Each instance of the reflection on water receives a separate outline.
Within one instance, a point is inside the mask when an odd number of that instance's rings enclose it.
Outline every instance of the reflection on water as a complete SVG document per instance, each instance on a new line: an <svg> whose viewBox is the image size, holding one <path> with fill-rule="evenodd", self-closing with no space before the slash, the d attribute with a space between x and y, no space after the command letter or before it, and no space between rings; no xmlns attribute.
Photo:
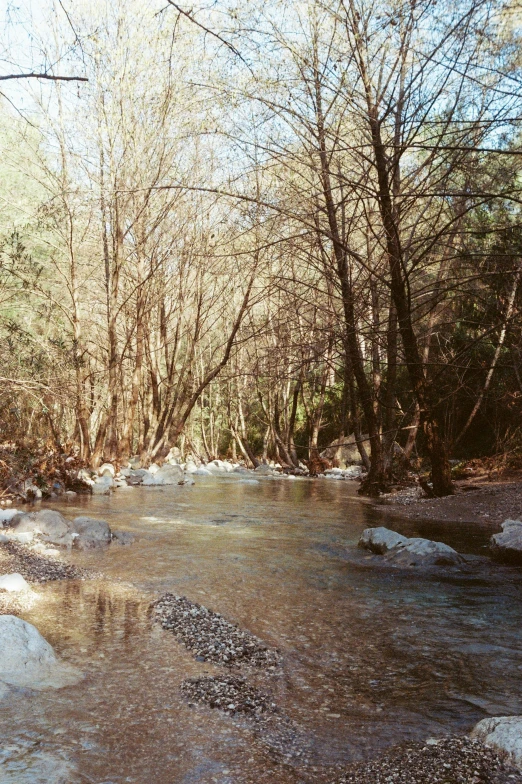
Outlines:
<svg viewBox="0 0 522 784"><path fill-rule="evenodd" d="M251 781L270 784L332 781L333 766L350 759L372 756L384 747L402 740L466 730L485 715L521 713L520 572L504 567L478 568L473 575L421 574L379 568L355 545L362 529L383 519L355 496L356 485L344 482L265 480L253 485L230 478L200 479L195 487L138 488L106 497L93 497L62 507L69 517L84 512L107 519L113 528L135 532L139 540L131 547L113 546L103 553L76 553L76 562L102 570L108 581L54 583L41 588L45 599L26 615L64 657L85 671L86 679L76 687L44 693L14 692L0 714L0 730L12 748L9 759L0 757L0 783L40 781L20 776L29 764L40 771L54 761L57 774L46 781L155 784L238 784ZM167 590L184 595L231 618L283 652L283 670L275 674L244 671L251 683L274 697L281 720L265 727L182 702L179 687L184 678L220 672L219 667L198 662L166 632L150 623L147 607L152 598ZM480 536L447 526L432 535L467 552L481 550ZM294 757L285 759L277 752L285 738ZM63 765L74 765L74 772L63 773Z"/></svg>

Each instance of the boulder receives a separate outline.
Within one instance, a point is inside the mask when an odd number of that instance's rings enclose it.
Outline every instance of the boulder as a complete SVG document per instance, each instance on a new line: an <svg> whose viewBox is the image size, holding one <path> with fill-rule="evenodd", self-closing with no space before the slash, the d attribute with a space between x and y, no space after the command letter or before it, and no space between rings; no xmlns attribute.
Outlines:
<svg viewBox="0 0 522 784"><path fill-rule="evenodd" d="M227 468L224 462L216 459L210 462L206 465L206 469L212 474L222 474L227 473Z"/></svg>
<svg viewBox="0 0 522 784"><path fill-rule="evenodd" d="M103 463L98 470L98 474L101 476L110 476L114 479L116 472L114 466L110 463Z"/></svg>
<svg viewBox="0 0 522 784"><path fill-rule="evenodd" d="M154 475L155 480L161 480L161 484L169 485L182 483L184 479L183 469L177 464L164 464Z"/></svg>
<svg viewBox="0 0 522 784"><path fill-rule="evenodd" d="M205 466L201 466L196 469L196 470L192 472L195 475L199 475L208 476L212 475L210 470L208 470Z"/></svg>
<svg viewBox="0 0 522 784"><path fill-rule="evenodd" d="M363 531L358 543L359 547L369 550L374 553L382 555L386 553L399 545L408 542L407 538L391 530L384 527L378 527L374 528L369 528Z"/></svg>
<svg viewBox="0 0 522 784"><path fill-rule="evenodd" d="M465 558L446 544L421 538L411 538L400 544L387 552L386 556L386 560L400 566L452 566L465 563Z"/></svg>
<svg viewBox="0 0 522 784"><path fill-rule="evenodd" d="M15 534L40 534L44 541L63 546L70 546L72 542L69 523L65 519L59 512L49 509L45 509L38 512L27 515L22 515L20 519L14 518L13 523L17 523L13 526Z"/></svg>
<svg viewBox="0 0 522 784"><path fill-rule="evenodd" d="M508 716L506 717L492 717L481 720L474 728L470 734L472 738L479 740L486 745L494 749L509 760L515 766L522 769L522 716Z"/></svg>
<svg viewBox="0 0 522 784"><path fill-rule="evenodd" d="M13 519L17 515L21 513L16 509L0 509L0 526L5 525L9 525Z"/></svg>
<svg viewBox="0 0 522 784"><path fill-rule="evenodd" d="M385 527L367 528L362 534L359 541L359 546L376 554L383 555L388 562L400 566L437 566L456 565L465 563L465 558L446 544L421 538L407 538Z"/></svg>
<svg viewBox="0 0 522 784"><path fill-rule="evenodd" d="M353 464L360 464L362 463L358 448L355 440L355 436L353 435L347 437L338 439L334 441L324 450L320 453L320 457L329 461L338 461L340 465L346 467ZM369 446L369 435L363 435L362 440L367 450Z"/></svg>
<svg viewBox="0 0 522 784"><path fill-rule="evenodd" d="M130 472L126 476L126 480L128 485L132 486L141 485L143 482L143 478L149 474L145 469L131 469Z"/></svg>
<svg viewBox="0 0 522 784"><path fill-rule="evenodd" d="M112 477L110 474L106 474L101 477L97 478L92 485L91 489L93 495L110 495L114 482Z"/></svg>
<svg viewBox="0 0 522 784"><path fill-rule="evenodd" d="M18 573L13 573L0 576L0 591L13 592L17 592L30 590L30 587L22 575Z"/></svg>
<svg viewBox="0 0 522 784"><path fill-rule="evenodd" d="M94 482L90 472L87 469L83 468L78 471L78 479L84 484L91 487Z"/></svg>
<svg viewBox="0 0 522 784"><path fill-rule="evenodd" d="M522 521L507 519L501 524L502 532L492 536L490 542L490 550L493 557L500 561L516 564L522 564Z"/></svg>
<svg viewBox="0 0 522 784"><path fill-rule="evenodd" d="M198 469L197 465L193 462L188 460L185 466L185 473L188 474L196 473Z"/></svg>
<svg viewBox="0 0 522 784"><path fill-rule="evenodd" d="M263 464L259 464L255 469L255 473L262 476L271 476L275 474L274 469L272 469L269 465Z"/></svg>
<svg viewBox="0 0 522 784"><path fill-rule="evenodd" d="M135 542L135 537L132 533L123 531L112 531L112 540L118 544L123 545L129 545Z"/></svg>
<svg viewBox="0 0 522 784"><path fill-rule="evenodd" d="M111 542L111 531L107 522L103 520L99 520L86 516L79 516L73 520L71 525L72 529L77 535L74 539L74 547L80 549L94 549L106 546Z"/></svg>
<svg viewBox="0 0 522 784"><path fill-rule="evenodd" d="M16 686L27 687L34 689L59 688L74 684L82 677L80 672L75 668L59 660L50 645L42 636L35 627L19 618L11 615L2 615L0 619L0 682Z"/></svg>

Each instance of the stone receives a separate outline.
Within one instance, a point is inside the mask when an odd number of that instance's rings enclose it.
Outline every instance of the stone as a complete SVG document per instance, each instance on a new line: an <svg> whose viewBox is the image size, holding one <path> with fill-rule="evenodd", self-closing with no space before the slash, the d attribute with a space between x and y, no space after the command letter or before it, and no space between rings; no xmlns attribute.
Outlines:
<svg viewBox="0 0 522 784"><path fill-rule="evenodd" d="M183 484L188 486L195 485L195 481L192 477L191 475L186 475L184 478Z"/></svg>
<svg viewBox="0 0 522 784"><path fill-rule="evenodd" d="M21 514L17 509L0 509L0 525L10 524L13 519L16 515Z"/></svg>
<svg viewBox="0 0 522 784"><path fill-rule="evenodd" d="M65 490L64 497L67 499L72 499L77 497L77 493L75 491L67 490L66 492Z"/></svg>
<svg viewBox="0 0 522 784"><path fill-rule="evenodd" d="M509 760L515 766L522 769L522 716L508 716L506 717L492 717L481 720L474 728L470 734L471 737L476 739L488 746L494 749Z"/></svg>
<svg viewBox="0 0 522 784"><path fill-rule="evenodd" d="M6 537L7 541L14 541L20 544L26 545L31 543L34 538L34 534L30 532L26 532L20 533L12 532Z"/></svg>
<svg viewBox="0 0 522 784"><path fill-rule="evenodd" d="M199 466L196 470L192 472L195 475L209 476L212 475L210 470L209 470L204 466Z"/></svg>
<svg viewBox="0 0 522 784"><path fill-rule="evenodd" d="M87 469L83 468L78 471L78 479L86 485L91 486L94 484L91 474Z"/></svg>
<svg viewBox="0 0 522 784"><path fill-rule="evenodd" d="M184 470L186 474L190 474L195 473L198 469L197 465L193 462L191 461L187 461L186 465Z"/></svg>
<svg viewBox="0 0 522 784"><path fill-rule="evenodd" d="M59 512L49 509L45 509L29 515L24 515L22 519L14 526L14 532L17 534L25 533L40 534L43 540L55 544L65 546L70 546L71 542L69 523L65 519Z"/></svg>
<svg viewBox="0 0 522 784"><path fill-rule="evenodd" d="M376 554L382 555L401 544L407 543L407 538L391 530L384 527L366 528L361 535L358 544L359 547L366 549Z"/></svg>
<svg viewBox="0 0 522 784"><path fill-rule="evenodd" d="M329 461L338 461L341 466L347 467L353 464L361 464L362 462L358 448L355 439L355 435L334 440L327 448L320 453L320 457ZM362 440L367 452L369 448L369 435L363 435Z"/></svg>
<svg viewBox="0 0 522 784"><path fill-rule="evenodd" d="M164 464L154 475L154 479L161 479L161 483L167 485L183 483L184 477L182 468L177 464Z"/></svg>
<svg viewBox="0 0 522 784"><path fill-rule="evenodd" d="M410 538L404 543L400 544L387 552L385 557L387 561L400 566L450 566L459 565L465 563L465 558L446 544L421 538Z"/></svg>
<svg viewBox="0 0 522 784"><path fill-rule="evenodd" d="M271 476L275 473L273 469L269 466L265 464L261 464L255 468L255 473L262 476Z"/></svg>
<svg viewBox="0 0 522 784"><path fill-rule="evenodd" d="M83 676L77 669L59 660L52 648L35 627L20 618L10 615L2 615L0 619L0 683L34 689L59 688L76 683Z"/></svg>
<svg viewBox="0 0 522 784"><path fill-rule="evenodd" d="M206 469L212 474L222 474L227 472L227 468L224 462L218 459L211 461L206 465Z"/></svg>
<svg viewBox="0 0 522 784"><path fill-rule="evenodd" d="M13 592L17 592L30 590L30 587L22 575L18 573L13 573L0 576L0 591Z"/></svg>
<svg viewBox="0 0 522 784"><path fill-rule="evenodd" d="M91 488L93 495L110 495L114 484L112 476L105 474L105 475L96 479Z"/></svg>
<svg viewBox="0 0 522 784"><path fill-rule="evenodd" d="M111 531L107 522L103 520L99 520L86 516L79 516L73 520L71 526L73 530L78 536L74 538L73 547L80 549L94 549L106 546L111 542Z"/></svg>
<svg viewBox="0 0 522 784"><path fill-rule="evenodd" d="M132 533L124 531L112 531L112 540L116 543L122 545L129 545L135 542L135 537Z"/></svg>
<svg viewBox="0 0 522 784"><path fill-rule="evenodd" d="M116 471L114 467L111 463L103 463L98 470L98 474L101 476L110 476L114 479Z"/></svg>
<svg viewBox="0 0 522 784"><path fill-rule="evenodd" d="M522 564L522 521L507 519L501 524L502 532L492 536L490 542L490 552L495 559L503 562L515 564Z"/></svg>

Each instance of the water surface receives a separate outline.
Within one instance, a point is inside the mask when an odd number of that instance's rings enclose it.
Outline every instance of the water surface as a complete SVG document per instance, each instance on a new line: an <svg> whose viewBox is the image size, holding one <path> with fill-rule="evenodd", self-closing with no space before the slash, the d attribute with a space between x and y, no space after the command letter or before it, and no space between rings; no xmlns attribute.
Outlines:
<svg viewBox="0 0 522 784"><path fill-rule="evenodd" d="M193 487L132 488L107 497L79 498L58 506L68 518L82 513L106 519L113 528L134 532L138 540L130 547L113 545L103 553L73 553L76 563L102 571L106 580L57 582L40 588L43 598L25 617L37 626L61 656L82 669L86 675L80 685L53 692L14 691L0 711L0 729L6 742L0 756L0 783L13 784L59 781L105 784L211 784L326 782L334 780L337 768L347 761L375 756L381 749L401 741L468 730L483 716L522 713L520 628L522 623L521 572L505 567L479 568L473 576L441 571L429 574L382 568L355 545L363 528L382 523L382 514L356 496L355 482L276 479L199 478ZM224 669L198 661L167 632L149 622L149 602L166 590L182 595L225 615L281 651L283 668L271 674L244 669L245 678L273 696L281 718L265 725L184 703L178 690L183 678L218 673ZM490 530L431 524L430 534L464 552L481 553ZM413 536L416 523L393 521L392 527ZM279 755L280 744L288 745L288 757Z"/></svg>

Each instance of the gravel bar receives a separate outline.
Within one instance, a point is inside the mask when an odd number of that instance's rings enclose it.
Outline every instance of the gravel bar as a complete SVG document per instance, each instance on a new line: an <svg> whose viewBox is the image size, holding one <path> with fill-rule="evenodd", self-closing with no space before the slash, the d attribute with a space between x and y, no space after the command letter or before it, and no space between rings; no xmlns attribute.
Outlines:
<svg viewBox="0 0 522 784"><path fill-rule="evenodd" d="M209 677L198 677L185 680L181 685L182 694L189 702L205 704L212 708L217 708L230 715L238 713L253 715L259 715L265 712L275 710L275 705L267 695L260 692L245 681L239 678L228 676L211 676Z"/></svg>
<svg viewBox="0 0 522 784"><path fill-rule="evenodd" d="M241 629L218 614L186 598L168 593L152 604L154 618L166 629L172 631L178 640L184 644L194 655L198 661L209 661L228 666L244 663L266 668L274 668L278 663L279 657L277 652L268 648L263 642L247 631Z"/></svg>
<svg viewBox="0 0 522 784"><path fill-rule="evenodd" d="M92 576L87 571L76 566L65 564L57 560L31 552L27 547L16 542L0 543L0 571L5 572L16 572L20 574L29 582L42 583L54 580L71 579L81 579Z"/></svg>
<svg viewBox="0 0 522 784"><path fill-rule="evenodd" d="M367 763L357 763L348 767L341 778L336 780L335 784L522 784L522 774L508 764L493 750L488 748L478 741L465 737L449 737L444 739L430 741L426 743L398 747L385 754L377 760Z"/></svg>

